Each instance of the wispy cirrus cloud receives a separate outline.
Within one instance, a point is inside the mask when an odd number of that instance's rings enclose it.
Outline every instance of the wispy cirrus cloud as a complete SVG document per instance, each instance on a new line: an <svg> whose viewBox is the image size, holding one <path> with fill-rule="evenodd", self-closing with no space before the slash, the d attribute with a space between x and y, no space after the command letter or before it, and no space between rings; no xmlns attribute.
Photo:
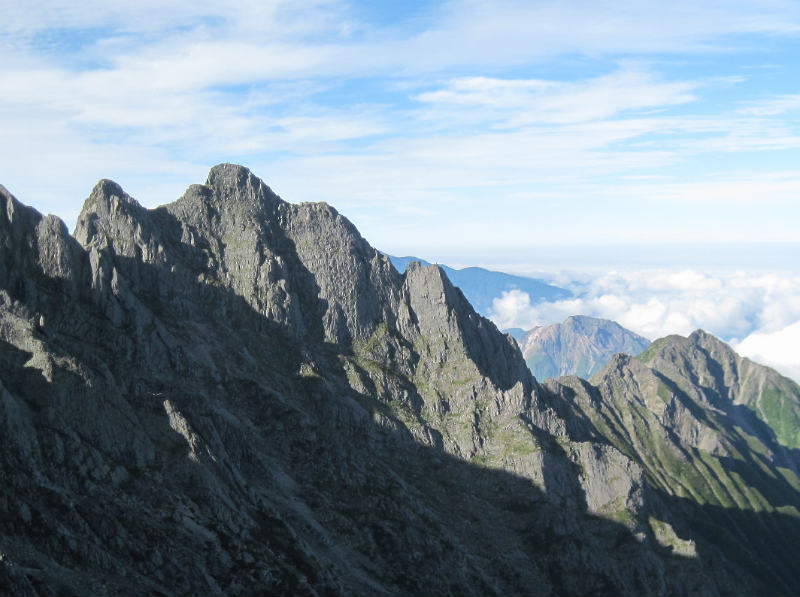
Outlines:
<svg viewBox="0 0 800 597"><path fill-rule="evenodd" d="M748 103L747 107L741 109L742 113L758 117L763 117L774 116L792 112L800 112L800 94L785 94L774 97Z"/></svg>
<svg viewBox="0 0 800 597"><path fill-rule="evenodd" d="M699 84L685 81L674 82L660 81L650 74L633 70L621 70L611 74L574 82L534 79L503 79L480 77L461 78L449 81L443 89L423 93L416 97L420 101L440 106L443 111L458 108L480 111L484 118L493 116L503 118L505 126L517 128L527 125L547 123L554 125L598 121L610 118L630 110L655 109L690 102L697 98L690 92Z"/></svg>
<svg viewBox="0 0 800 597"><path fill-rule="evenodd" d="M796 96L779 89L720 103L719 96L739 87L746 90L756 75L730 58L746 51L748 65L766 37L777 44L798 38L800 15L797 2L726 3L725 7L692 3L631 2L606 6L583 2L551 3L456 1L394 7L390 18L372 4L331 0L252 2L65 2L54 0L29 6L7 3L0 31L0 123L5 139L0 151L0 178L22 198L72 220L93 179L113 175L147 204L167 202L219 160L241 161L252 167L292 200L326 200L344 207L374 242L388 249L419 238L456 242L480 220L487 242L526 243L533 236L547 243L559 239L549 213L554 201L574 215L572 234L602 242L618 234L651 235L641 204L655 205L653 221L670 222L667 205L703 196L745 205L769 196L788 203L797 188L791 179L765 181L770 168L763 164L746 178L740 163L719 166L717 157L795 151L800 134L791 116ZM597 211L602 202L624 220L614 223ZM709 68L683 68L700 57ZM770 230L773 223L762 220L755 230ZM461 201L458 213L448 211L454 201ZM399 225L389 212L408 218ZM709 176L712 169L730 179ZM744 222L745 206L735 213ZM448 215L423 219L430 212Z"/></svg>

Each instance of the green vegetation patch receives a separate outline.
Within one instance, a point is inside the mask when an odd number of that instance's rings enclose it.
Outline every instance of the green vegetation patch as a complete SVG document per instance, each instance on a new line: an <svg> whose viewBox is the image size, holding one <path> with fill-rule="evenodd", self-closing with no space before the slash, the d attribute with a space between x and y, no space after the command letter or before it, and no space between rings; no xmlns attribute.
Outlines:
<svg viewBox="0 0 800 597"><path fill-rule="evenodd" d="M671 342L670 337L664 337L666 338L661 338L653 342L641 353L636 358L640 361L646 363L653 359L656 355L659 352Z"/></svg>
<svg viewBox="0 0 800 597"><path fill-rule="evenodd" d="M665 384L660 380L657 383L657 395L665 404L669 404L672 398L673 394Z"/></svg>
<svg viewBox="0 0 800 597"><path fill-rule="evenodd" d="M629 528L633 527L635 522L632 515L628 509L623 507L617 510L599 513L602 517L613 521L623 525Z"/></svg>
<svg viewBox="0 0 800 597"><path fill-rule="evenodd" d="M734 427L739 436L745 440L750 451L768 458L771 456L770 451L760 439L748 433L738 426ZM739 459L742 459L742 455L738 454Z"/></svg>
<svg viewBox="0 0 800 597"><path fill-rule="evenodd" d="M676 554L691 557L696 557L697 553L694 541L681 539L675 532L670 524L650 516L649 519L649 524L654 536L659 544Z"/></svg>
<svg viewBox="0 0 800 597"><path fill-rule="evenodd" d="M800 448L800 406L797 393L794 384L780 383L778 388L774 386L765 388L762 392L759 403L760 409L766 421L775 431L778 441L783 445L790 448Z"/></svg>
<svg viewBox="0 0 800 597"><path fill-rule="evenodd" d="M796 491L800 492L800 478L795 472L790 469L783 467L776 467L778 471L783 477Z"/></svg>

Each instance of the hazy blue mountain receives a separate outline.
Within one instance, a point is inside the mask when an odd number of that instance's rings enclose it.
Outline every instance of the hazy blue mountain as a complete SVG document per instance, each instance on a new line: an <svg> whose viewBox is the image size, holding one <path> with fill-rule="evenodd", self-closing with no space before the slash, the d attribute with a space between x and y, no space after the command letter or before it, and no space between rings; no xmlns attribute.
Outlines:
<svg viewBox="0 0 800 597"><path fill-rule="evenodd" d="M467 299L478 312L486 316L492 306L493 299L501 296L502 292L518 289L529 294L532 304L544 300L551 301L563 299L573 296L570 291L550 284L544 280L509 274L476 267L457 269L444 265L440 265L454 285L461 289ZM400 273L404 272L410 262L418 262L423 265L431 265L427 261L413 256L397 257L386 255Z"/></svg>
<svg viewBox="0 0 800 597"><path fill-rule="evenodd" d="M621 353L636 355L645 350L650 343L647 339L624 328L614 321L583 316L571 316L563 322L531 329L520 339L515 337L522 351L525 360L535 377L539 380L574 374L580 377L588 378L602 368L614 354Z"/></svg>
<svg viewBox="0 0 800 597"><path fill-rule="evenodd" d="M387 254L387 256L396 269L401 273L404 273L409 263L413 262L417 262L425 266L432 265L431 263L423 259L411 256L399 257L392 256Z"/></svg>
<svg viewBox="0 0 800 597"><path fill-rule="evenodd" d="M505 333L510 335L519 343L525 336L528 332L522 328L518 328L509 328L502 330Z"/></svg>

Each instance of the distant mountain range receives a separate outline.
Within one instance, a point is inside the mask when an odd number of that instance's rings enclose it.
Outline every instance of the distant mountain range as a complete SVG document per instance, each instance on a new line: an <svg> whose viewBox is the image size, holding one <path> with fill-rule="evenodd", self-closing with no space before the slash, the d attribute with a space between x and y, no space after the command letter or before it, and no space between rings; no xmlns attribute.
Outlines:
<svg viewBox="0 0 800 597"><path fill-rule="evenodd" d="M646 349L650 344L649 340L630 331L613 321L577 315L569 317L562 323L536 327L521 334L516 329L512 335L517 340L527 364L536 378L540 380L573 374L581 377L588 378L599 370L617 353L637 355Z"/></svg>
<svg viewBox="0 0 800 597"><path fill-rule="evenodd" d="M503 292L515 289L525 292L530 296L532 304L543 300L552 301L568 298L573 295L570 291L550 284L544 280L509 274L477 267L470 267L459 269L440 264L441 269L445 271L452 283L461 290L475 309L484 316L488 316L494 299L500 297ZM431 265L428 261L415 257L396 257L387 255L392 263L399 272L403 274L410 262L417 262L423 265Z"/></svg>

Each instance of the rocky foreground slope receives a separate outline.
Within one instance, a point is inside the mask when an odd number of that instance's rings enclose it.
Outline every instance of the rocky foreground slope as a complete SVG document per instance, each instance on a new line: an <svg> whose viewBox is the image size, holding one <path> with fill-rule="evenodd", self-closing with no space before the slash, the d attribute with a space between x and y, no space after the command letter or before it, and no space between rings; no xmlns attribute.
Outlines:
<svg viewBox="0 0 800 597"><path fill-rule="evenodd" d="M798 458L788 430L772 433L798 405L797 386L745 383L740 360L734 376L713 350L704 361L696 339L672 340L647 363L620 357L589 383L571 377L539 387L514 343L474 310L438 267L411 266L402 276L329 205L285 203L245 168L225 164L212 169L205 185L192 185L181 199L155 210L145 209L111 181L101 181L86 201L73 237L56 217L41 215L0 190L0 592L18 594L349 594L358 595L739 594L800 592L788 561L797 561Z"/></svg>
<svg viewBox="0 0 800 597"><path fill-rule="evenodd" d="M535 377L541 380L568 375L574 375L587 378L598 372L617 353L636 355L645 350L650 344L649 340L624 328L614 321L577 315L566 318L565 322L531 328L518 339L523 356Z"/></svg>

